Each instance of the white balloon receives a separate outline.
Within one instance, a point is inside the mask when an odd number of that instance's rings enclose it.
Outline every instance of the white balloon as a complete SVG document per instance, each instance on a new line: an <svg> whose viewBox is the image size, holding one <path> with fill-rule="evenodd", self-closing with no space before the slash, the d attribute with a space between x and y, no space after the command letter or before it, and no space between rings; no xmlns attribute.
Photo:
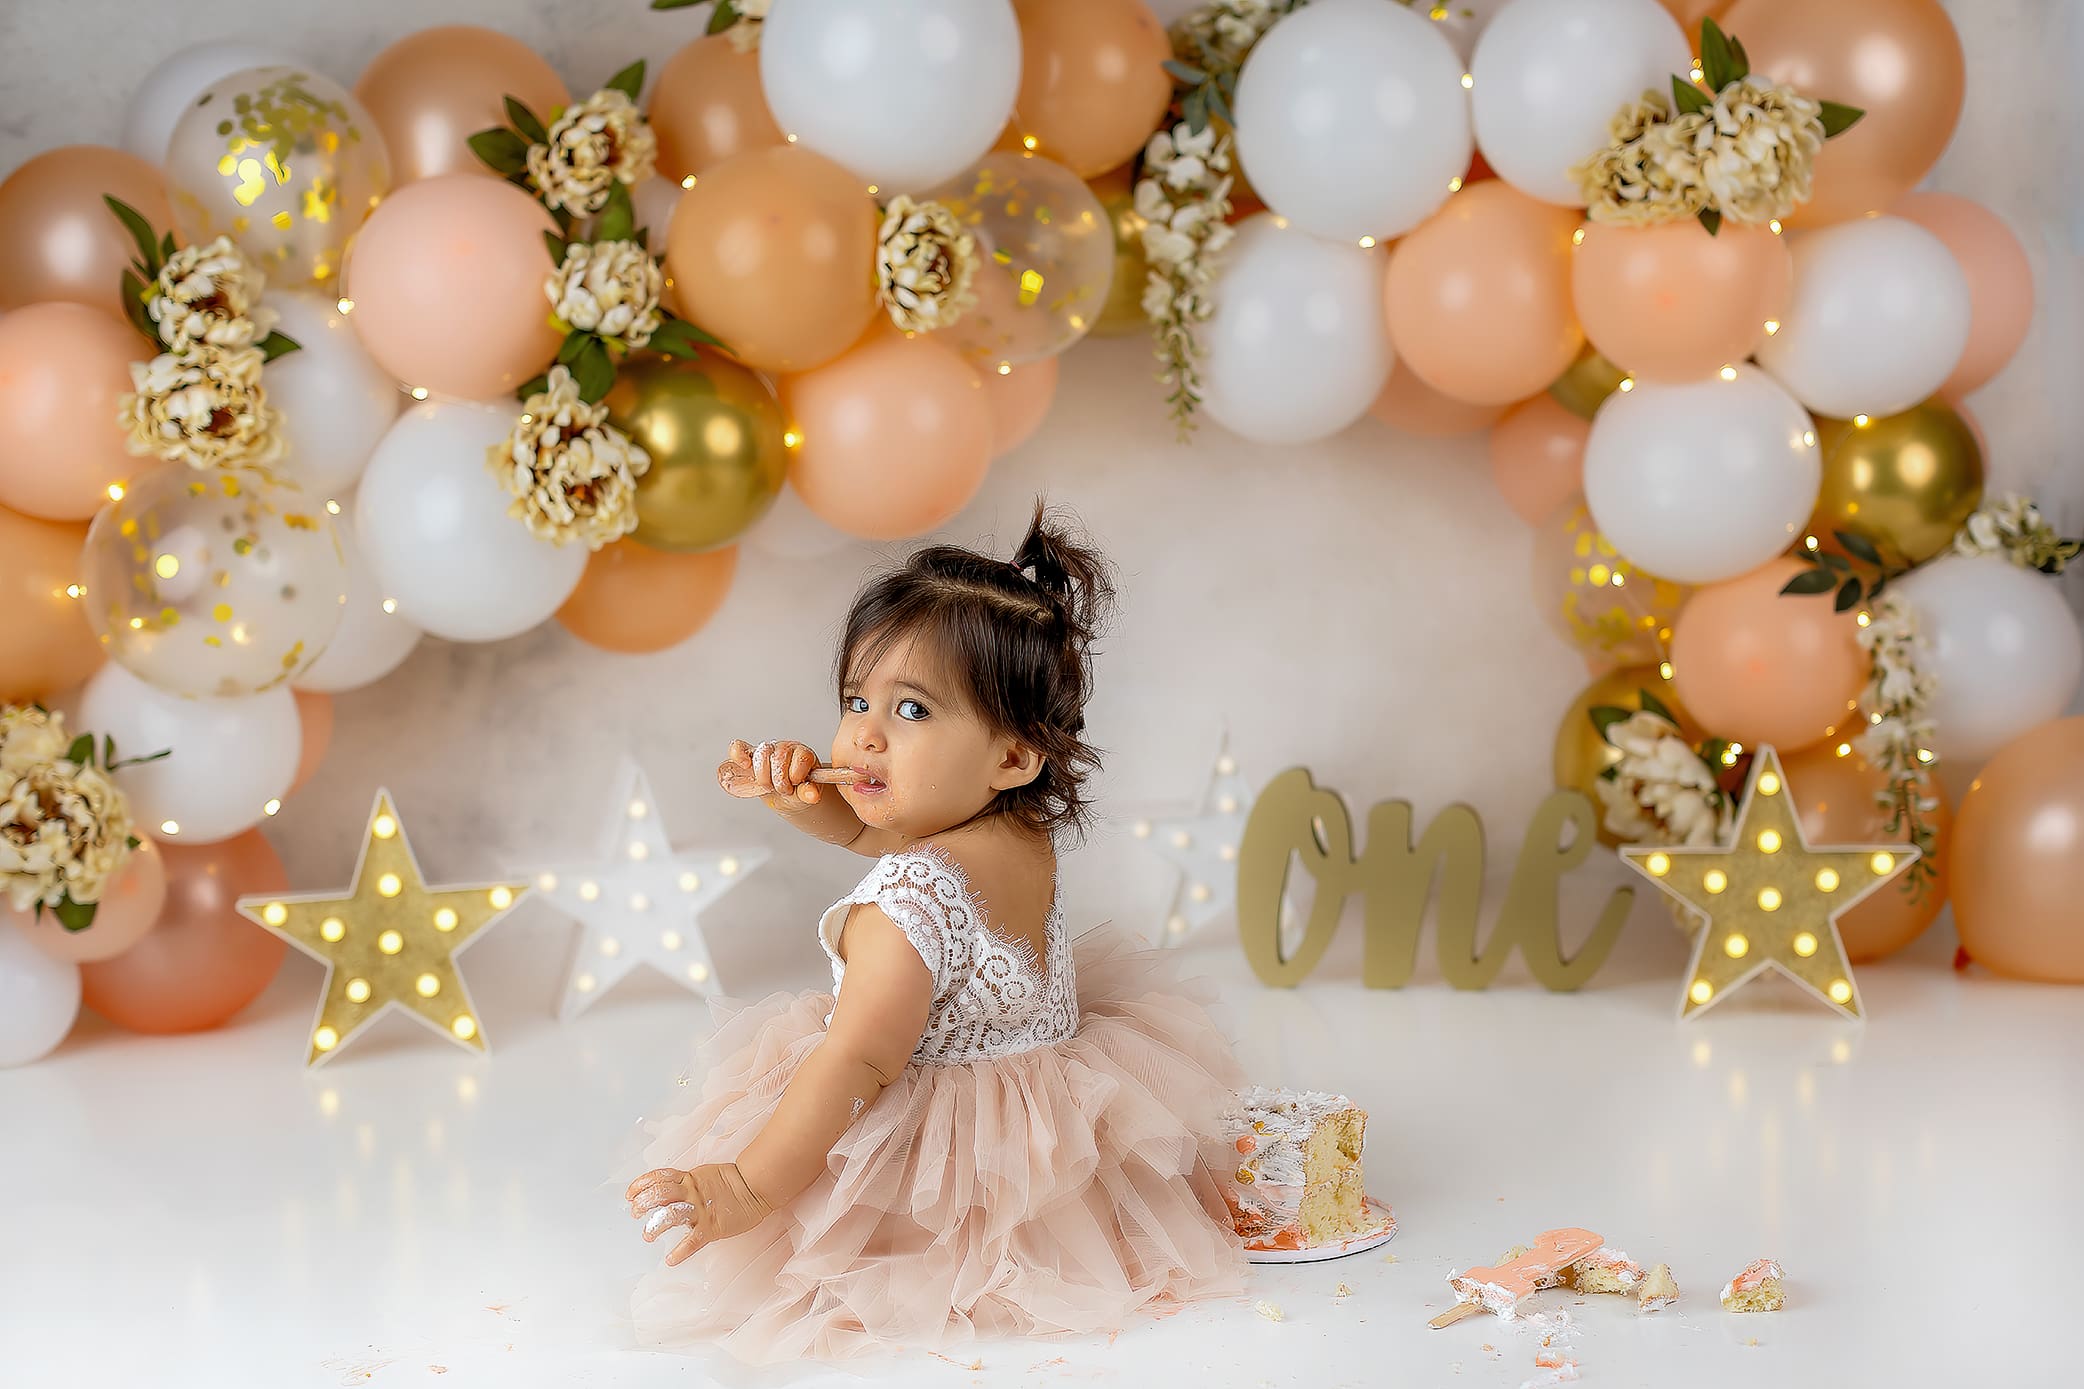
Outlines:
<svg viewBox="0 0 2084 1389"><path fill-rule="evenodd" d="M236 698L183 698L157 690L111 661L86 684L74 725L115 741L118 761L169 750L167 758L119 769L113 778L129 799L134 822L164 843L206 844L234 836L260 823L269 805L287 795L299 762L302 746L301 718L287 686Z"/></svg>
<svg viewBox="0 0 2084 1389"><path fill-rule="evenodd" d="M1485 29L1471 59L1473 119L1477 146L1498 176L1531 196L1566 206L1583 206L1584 198L1569 171L1608 144L1608 124L1621 108L1650 88L1668 94L1672 77L1689 71L1692 53L1685 32L1657 0L1512 0Z"/></svg>
<svg viewBox="0 0 2084 1389"><path fill-rule="evenodd" d="M1794 274L1791 301L1778 331L1761 342L1756 359L1811 409L1828 416L1887 415L1905 410L1935 393L1958 363L1968 340L1972 304L1966 278L1957 260L1937 236L1904 218L1877 215L1795 236L1791 246Z"/></svg>
<svg viewBox="0 0 2084 1389"><path fill-rule="evenodd" d="M173 129L191 104L202 92L223 78L252 68L303 65L303 60L280 49L233 41L211 40L185 47L170 55L145 76L126 102L122 122L122 148L156 167L165 161Z"/></svg>
<svg viewBox="0 0 2084 1389"><path fill-rule="evenodd" d="M1683 385L1642 382L1606 398L1592 423L1583 461L1586 500L1601 531L1623 555L1652 574L1681 583L1714 583L1748 572L1781 553L1809 519L1820 490L1821 462L1812 420L1792 397L1766 374L1744 364L1727 381L1719 376Z"/></svg>
<svg viewBox="0 0 2084 1389"><path fill-rule="evenodd" d="M0 922L0 1069L35 1062L54 1050L68 1036L79 1011L82 989L79 965L50 957L33 943L28 931Z"/></svg>
<svg viewBox="0 0 2084 1389"><path fill-rule="evenodd" d="M1216 310L1203 331L1203 404L1211 418L1238 436L1264 443L1304 443L1336 434L1365 414L1388 378L1393 358L1383 311L1384 253L1281 228L1273 213L1259 213L1240 223L1236 240L1224 254L1212 292Z"/></svg>
<svg viewBox="0 0 2084 1389"><path fill-rule="evenodd" d="M421 630L456 642L494 641L523 633L550 617L577 586L588 555L584 545L557 546L534 537L508 510L511 499L486 467L486 450L510 435L517 407L429 400L404 412L378 444L366 468L355 508L357 542L386 597L397 600L400 613Z"/></svg>
<svg viewBox="0 0 2084 1389"><path fill-rule="evenodd" d="M760 30L760 71L767 104L780 128L795 141L842 164L888 196L928 188L963 171L993 146L1011 114L1022 68L1019 29L1010 0L787 0L773 8Z"/></svg>
<svg viewBox="0 0 2084 1389"><path fill-rule="evenodd" d="M1468 167L1473 146L1462 62L1438 28L1413 10L1381 0L1318 0L1277 22L1252 50L1237 81L1237 149L1245 174L1265 204L1305 231L1343 241L1400 236L1436 210Z"/></svg>
<svg viewBox="0 0 2084 1389"><path fill-rule="evenodd" d="M407 400L394 378L371 359L334 298L317 293L284 291L265 294L263 302L278 314L277 330L298 342L301 349L273 360L262 371L269 403L279 410L287 451L281 471L311 494L338 498L353 488L370 453Z"/></svg>
<svg viewBox="0 0 2084 1389"><path fill-rule="evenodd" d="M2055 580L1998 556L1946 556L1921 567L1890 587L1914 609L1926 648L1919 670L1934 676L1935 688L1929 707L1934 727L1933 750L1943 762L1980 763L2012 739L2066 712L2084 674L2084 637Z"/></svg>
<svg viewBox="0 0 2084 1389"><path fill-rule="evenodd" d="M331 694L356 689L382 678L400 665L418 644L423 634L402 616L384 611L385 595L357 544L348 518L353 508L346 505L335 523L347 564L348 582L340 626L322 656L294 683L297 689Z"/></svg>

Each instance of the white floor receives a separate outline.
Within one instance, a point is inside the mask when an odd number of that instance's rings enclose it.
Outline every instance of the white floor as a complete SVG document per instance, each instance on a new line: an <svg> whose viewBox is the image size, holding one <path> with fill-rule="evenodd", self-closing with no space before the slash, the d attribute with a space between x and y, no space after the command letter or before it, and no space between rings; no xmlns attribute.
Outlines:
<svg viewBox="0 0 2084 1389"><path fill-rule="evenodd" d="M1644 1262L1669 1261L1685 1293L1676 1309L1642 1317L1627 1300L1542 1293L1534 1309L1572 1318L1570 1349L1586 1386L2051 1384L2075 1374L2072 1320L2084 1210L2084 993L1952 974L1939 931L1909 957L1860 972L1873 1022L1846 1028L1787 989L1760 985L1689 1027L1674 1023L1673 943L1629 940L1597 989L1575 998L1511 988L1464 996L1434 982L1399 993L1362 991L1334 956L1301 991L1261 990L1221 932L1189 944L1196 968L1222 980L1245 1062L1264 1080L1343 1087L1371 1110L1365 1170L1403 1222L1389 1249L1317 1266L1256 1269L1252 1294L1100 1339L983 1344L946 1361L917 1351L853 1369L806 1367L778 1380L846 1382L855 1374L911 1385L1105 1383L1518 1386L1537 1377L1534 1333L1486 1317L1434 1332L1447 1273L1555 1225L1586 1225ZM565 929L544 918L465 962L495 1053L482 1062L395 1018L317 1074L298 1069L318 969L294 954L274 988L231 1029L187 1039L138 1039L91 1020L46 1063L0 1074L0 1382L12 1386L692 1385L751 1378L631 1348L623 1316L629 1283L661 1251L642 1244L603 1179L633 1121L671 1087L702 1006L654 981L634 979L569 1026L554 1023L542 957ZM1786 1312L1728 1317L1715 1302L1722 1281L1760 1255L1788 1269Z"/></svg>

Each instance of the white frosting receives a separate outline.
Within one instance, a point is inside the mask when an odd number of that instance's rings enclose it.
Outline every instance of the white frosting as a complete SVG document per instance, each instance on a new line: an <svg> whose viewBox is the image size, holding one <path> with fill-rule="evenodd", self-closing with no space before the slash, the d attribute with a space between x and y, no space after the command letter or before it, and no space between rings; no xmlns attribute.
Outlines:
<svg viewBox="0 0 2084 1389"><path fill-rule="evenodd" d="M1252 1174L1252 1186L1264 1188L1260 1198L1272 1205L1279 1200L1282 1188L1294 1188L1289 1204L1299 1202L1303 1185L1303 1158L1308 1139L1320 1124L1335 1115L1358 1107L1347 1097L1329 1092L1301 1091L1259 1086L1240 1091L1223 1120L1226 1137L1251 1136L1257 1145L1252 1153L1243 1155L1240 1165Z"/></svg>

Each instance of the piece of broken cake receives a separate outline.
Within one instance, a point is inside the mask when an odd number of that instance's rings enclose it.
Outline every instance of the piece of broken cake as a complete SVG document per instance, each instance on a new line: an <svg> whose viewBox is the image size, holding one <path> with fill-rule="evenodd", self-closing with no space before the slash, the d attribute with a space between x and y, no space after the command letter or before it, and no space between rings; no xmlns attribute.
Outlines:
<svg viewBox="0 0 2084 1389"><path fill-rule="evenodd" d="M1658 1311L1679 1301L1680 1292L1668 1265L1659 1263L1644 1274L1636 1291L1638 1312Z"/></svg>
<svg viewBox="0 0 2084 1389"><path fill-rule="evenodd" d="M1346 1097L1332 1093L1255 1087L1240 1092L1224 1117L1223 1134L1236 1163L1224 1184L1237 1232L1252 1248L1289 1250L1320 1247L1365 1234L1379 1223L1367 1207L1361 1164L1367 1114Z"/></svg>
<svg viewBox="0 0 2084 1389"><path fill-rule="evenodd" d="M1603 1246L1562 1271L1559 1278L1563 1286L1585 1294L1621 1294L1635 1291L1643 1279L1643 1270L1623 1252Z"/></svg>
<svg viewBox="0 0 2084 1389"><path fill-rule="evenodd" d="M1780 1266L1772 1259L1761 1259L1751 1264L1724 1286L1721 1292L1721 1302L1725 1311L1737 1313L1781 1311L1784 1303L1781 1281L1784 1275Z"/></svg>

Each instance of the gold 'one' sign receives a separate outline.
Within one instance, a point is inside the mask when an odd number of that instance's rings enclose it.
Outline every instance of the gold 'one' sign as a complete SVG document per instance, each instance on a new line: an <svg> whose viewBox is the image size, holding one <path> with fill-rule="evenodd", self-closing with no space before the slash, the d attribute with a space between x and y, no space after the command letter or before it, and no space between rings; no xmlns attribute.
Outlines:
<svg viewBox="0 0 2084 1389"><path fill-rule="evenodd" d="M1477 920L1483 882L1484 842L1481 820L1471 807L1457 803L1440 812L1414 844L1410 803L1382 801L1369 812L1366 850L1355 858L1349 815L1337 791L1317 788L1306 768L1293 768L1275 777L1253 804L1239 851L1237 914L1246 957L1268 986L1293 987L1313 970L1333 937L1345 903L1358 890L1364 898L1363 982L1369 988L1400 988L1410 980L1436 871L1440 881L1437 950L1442 973L1458 989L1488 987L1516 945L1536 978L1551 991L1575 990L1603 964L1626 920L1634 896L1632 888L1614 889L1590 936L1572 958L1562 958L1557 884L1589 855L1596 841L1594 809L1579 791L1559 790L1541 802L1522 844L1510 887L1486 944L1477 947ZM1281 909L1291 867L1297 859L1316 883L1307 928L1293 956L1282 952Z"/></svg>

